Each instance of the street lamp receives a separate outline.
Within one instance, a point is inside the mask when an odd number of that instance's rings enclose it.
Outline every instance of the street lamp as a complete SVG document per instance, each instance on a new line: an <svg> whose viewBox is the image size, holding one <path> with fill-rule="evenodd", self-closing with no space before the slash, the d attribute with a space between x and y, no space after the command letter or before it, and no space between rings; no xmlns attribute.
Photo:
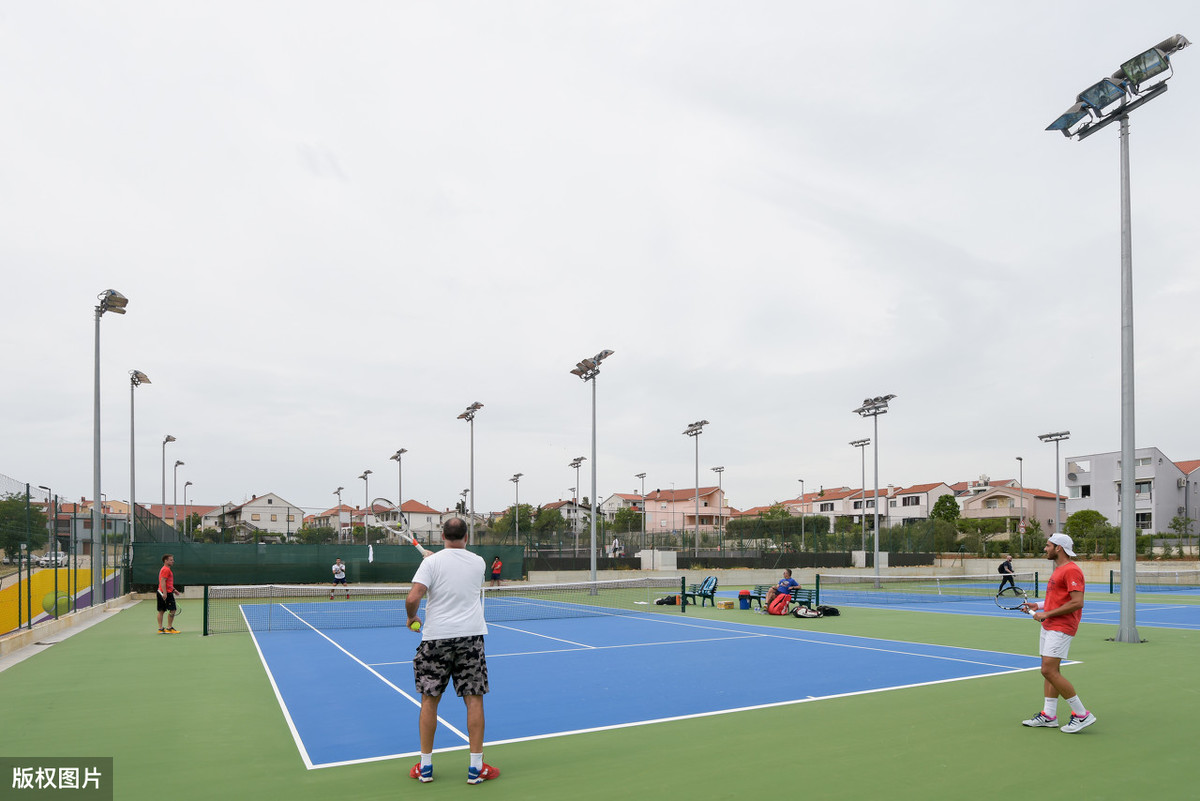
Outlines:
<svg viewBox="0 0 1200 801"><path fill-rule="evenodd" d="M576 475L576 485L571 488L572 496L572 501L574 508L573 513L575 517L572 527L577 539L579 531L579 526L580 518L579 511L578 492L581 485L579 482L579 470L586 457L581 456L576 458L569 463L568 467L575 469Z"/></svg>
<svg viewBox="0 0 1200 801"><path fill-rule="evenodd" d="M805 483L803 479L797 479L801 485L800 505L801 515L801 552L805 551L805 510L804 506L805 502Z"/></svg>
<svg viewBox="0 0 1200 801"><path fill-rule="evenodd" d="M510 480L514 483L515 499L514 521L515 531L515 536L516 544L520 545L519 534L519 516L520 512L519 497L519 481L524 473L515 473Z"/></svg>
<svg viewBox="0 0 1200 801"><path fill-rule="evenodd" d="M682 434L693 438L695 443L695 484L696 488L695 505L696 510L694 555L699 557L699 533L700 509L698 454L698 438L702 431L704 426L710 424L706 419L690 423Z"/></svg>
<svg viewBox="0 0 1200 801"><path fill-rule="evenodd" d="M135 470L135 438L134 434L135 428L134 399L136 386L152 383L146 374L137 370L130 370L131 384L130 449L130 516L129 539L131 549L135 540L136 528L136 493Z"/></svg>
<svg viewBox="0 0 1200 801"><path fill-rule="evenodd" d="M342 507L343 506L341 494L344 490L344 487L339 486L334 492L338 500L337 512L338 516L338 542L341 543L343 538L342 527L341 523Z"/></svg>
<svg viewBox="0 0 1200 801"><path fill-rule="evenodd" d="M1020 523L1018 528L1019 536L1019 542L1022 555L1024 554L1023 536L1026 526L1026 517L1025 496L1023 484L1023 457L1019 456L1016 458L1019 464L1019 483L1021 498L1021 512Z"/></svg>
<svg viewBox="0 0 1200 801"><path fill-rule="evenodd" d="M723 549L723 515L724 503L722 481L722 475L725 468L722 466L712 467L711 470L718 474L719 487L718 494L718 537L720 543Z"/></svg>
<svg viewBox="0 0 1200 801"><path fill-rule="evenodd" d="M173 527L178 535L177 515L178 507L177 509L178 492L177 475L178 467L186 465L183 461L176 460L173 471Z"/></svg>
<svg viewBox="0 0 1200 801"><path fill-rule="evenodd" d="M183 490L184 494L185 518L185 537L189 532L189 517L187 496L188 494L188 487L194 485L190 480L185 482Z"/></svg>
<svg viewBox="0 0 1200 801"><path fill-rule="evenodd" d="M403 454L407 453L407 449L402 448L398 450L389 458L396 461L398 466L398 482L397 509L399 517L398 524L401 531L403 531L405 521L402 506L403 502L402 495L402 458Z"/></svg>
<svg viewBox="0 0 1200 801"><path fill-rule="evenodd" d="M462 498L462 503L463 513L466 514L467 506L467 498L470 493L470 488L465 488L460 494Z"/></svg>
<svg viewBox="0 0 1200 801"><path fill-rule="evenodd" d="M596 582L596 516L595 512L597 467L596 462L596 383L595 379L599 372L600 363L615 352L606 348L593 357L581 360L570 372L586 382L590 381L592 385L591 465L591 499L593 507L590 517L590 580Z"/></svg>
<svg viewBox="0 0 1200 801"><path fill-rule="evenodd" d="M646 473L643 472L635 475L641 482L642 530L641 545L641 550L645 550L646 528L646 506L645 483Z"/></svg>
<svg viewBox="0 0 1200 801"><path fill-rule="evenodd" d="M364 481L364 544L369 544L369 529L368 522L370 514L369 487L369 476L373 472L368 469L363 472L358 478Z"/></svg>
<svg viewBox="0 0 1200 801"><path fill-rule="evenodd" d="M469 530L468 545L473 544L474 538L475 519L473 506L474 502L474 449L473 422L476 414L484 405L479 402L474 402L466 408L466 410L458 415L456 419L464 419L468 421L470 426L470 485L471 505L469 521Z"/></svg>
<svg viewBox="0 0 1200 801"><path fill-rule="evenodd" d="M862 509L860 517L861 527L861 548L865 553L866 547L865 524L866 513L865 500L865 448L872 441L868 438L851 441L849 444L860 449L862 472L861 480L862 482Z"/></svg>
<svg viewBox="0 0 1200 801"><path fill-rule="evenodd" d="M1135 515L1127 513L1135 509L1135 398L1132 279L1131 210L1129 162L1129 113L1168 90L1167 80L1174 74L1169 57L1191 44L1183 35L1175 35L1127 61L1109 78L1105 78L1077 95L1077 102L1046 129L1060 131L1068 138L1084 139L1115 121L1120 121L1121 250L1121 444L1122 461L1121 504L1121 569L1124 576L1136 576L1136 538ZM1135 623L1136 612L1135 581L1122 581L1120 621L1116 642L1140 642Z"/></svg>
<svg viewBox="0 0 1200 801"><path fill-rule="evenodd" d="M96 567L96 556L102 546L103 538L103 510L99 507L101 490L101 424L100 401L100 319L105 312L125 315L128 298L115 290L109 289L97 295L99 302L95 307L94 364L93 487L92 526L91 538L92 548L92 587L91 604L95 604L97 597L106 600L106 587L105 578Z"/></svg>
<svg viewBox="0 0 1200 801"><path fill-rule="evenodd" d="M878 466L878 416L888 412L888 403L898 396L891 394L865 399L861 407L852 411L863 417L872 417L874 421L874 439L875 443L874 452L874 572L878 579L880 573L879 556L879 489Z"/></svg>
<svg viewBox="0 0 1200 801"><path fill-rule="evenodd" d="M165 522L165 477L166 473L165 458L165 449L167 444L178 440L172 435L169 434L165 436L162 445L162 473L161 498L160 509L162 518Z"/></svg>
<svg viewBox="0 0 1200 801"><path fill-rule="evenodd" d="M1044 442L1055 442L1055 472L1056 476L1055 485L1055 501L1056 505L1055 522L1055 528L1054 533L1061 533L1060 508L1059 471L1059 447L1058 443L1063 440L1069 439L1070 431L1063 431L1038 435L1038 438ZM1130 506L1125 508L1132 508L1132 502ZM1124 542L1122 546L1124 549Z"/></svg>

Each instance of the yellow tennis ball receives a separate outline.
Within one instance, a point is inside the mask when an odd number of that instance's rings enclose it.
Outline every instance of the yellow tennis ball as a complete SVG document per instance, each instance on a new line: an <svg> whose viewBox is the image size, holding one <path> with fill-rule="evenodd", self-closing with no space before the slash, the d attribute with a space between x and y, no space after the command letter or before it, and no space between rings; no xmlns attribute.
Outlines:
<svg viewBox="0 0 1200 801"><path fill-rule="evenodd" d="M409 627L413 631L418 633L421 629L421 621L415 620Z"/></svg>

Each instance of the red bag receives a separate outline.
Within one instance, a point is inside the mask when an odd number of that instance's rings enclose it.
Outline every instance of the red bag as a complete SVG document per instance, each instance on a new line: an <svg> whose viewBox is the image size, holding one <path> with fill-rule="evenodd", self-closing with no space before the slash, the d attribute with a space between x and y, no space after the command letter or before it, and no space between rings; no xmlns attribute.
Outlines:
<svg viewBox="0 0 1200 801"><path fill-rule="evenodd" d="M790 601L790 595L786 593L776 595L768 606L768 614L775 615L784 615L788 614L788 608Z"/></svg>

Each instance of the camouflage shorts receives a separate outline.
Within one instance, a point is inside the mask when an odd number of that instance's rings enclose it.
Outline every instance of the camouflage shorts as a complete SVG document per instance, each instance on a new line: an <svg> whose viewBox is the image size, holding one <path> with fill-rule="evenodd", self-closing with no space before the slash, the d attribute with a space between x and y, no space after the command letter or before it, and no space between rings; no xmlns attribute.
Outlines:
<svg viewBox="0 0 1200 801"><path fill-rule="evenodd" d="M439 696L443 694L452 678L457 696L486 694L489 689L483 636L473 636L425 641L419 644L413 663L416 690L420 695Z"/></svg>

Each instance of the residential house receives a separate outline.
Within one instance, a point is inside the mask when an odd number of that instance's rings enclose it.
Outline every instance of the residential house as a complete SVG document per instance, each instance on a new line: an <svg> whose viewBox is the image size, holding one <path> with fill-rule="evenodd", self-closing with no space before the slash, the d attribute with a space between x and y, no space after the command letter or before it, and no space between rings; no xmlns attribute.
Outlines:
<svg viewBox="0 0 1200 801"><path fill-rule="evenodd" d="M658 489L646 494L646 531L660 533L695 529L697 522L697 493L696 488L673 490ZM731 516L729 508L725 505L723 491L717 486L699 487L699 529L713 531Z"/></svg>
<svg viewBox="0 0 1200 801"><path fill-rule="evenodd" d="M286 501L274 493L268 493L261 496L252 496L251 500L238 505L226 504L216 508L210 515L216 522L216 528L223 530L233 529L243 536L251 536L265 534L290 538L299 528L303 512L302 508Z"/></svg>
<svg viewBox="0 0 1200 801"><path fill-rule="evenodd" d="M1134 449L1135 496L1134 525L1139 532L1168 532L1172 518L1179 516L1197 519L1200 506L1200 460L1173 462L1155 447ZM1064 519L1074 512L1087 509L1098 511L1114 526L1120 527L1122 514L1121 501L1122 466L1121 451L1067 457L1066 462L1066 498Z"/></svg>

